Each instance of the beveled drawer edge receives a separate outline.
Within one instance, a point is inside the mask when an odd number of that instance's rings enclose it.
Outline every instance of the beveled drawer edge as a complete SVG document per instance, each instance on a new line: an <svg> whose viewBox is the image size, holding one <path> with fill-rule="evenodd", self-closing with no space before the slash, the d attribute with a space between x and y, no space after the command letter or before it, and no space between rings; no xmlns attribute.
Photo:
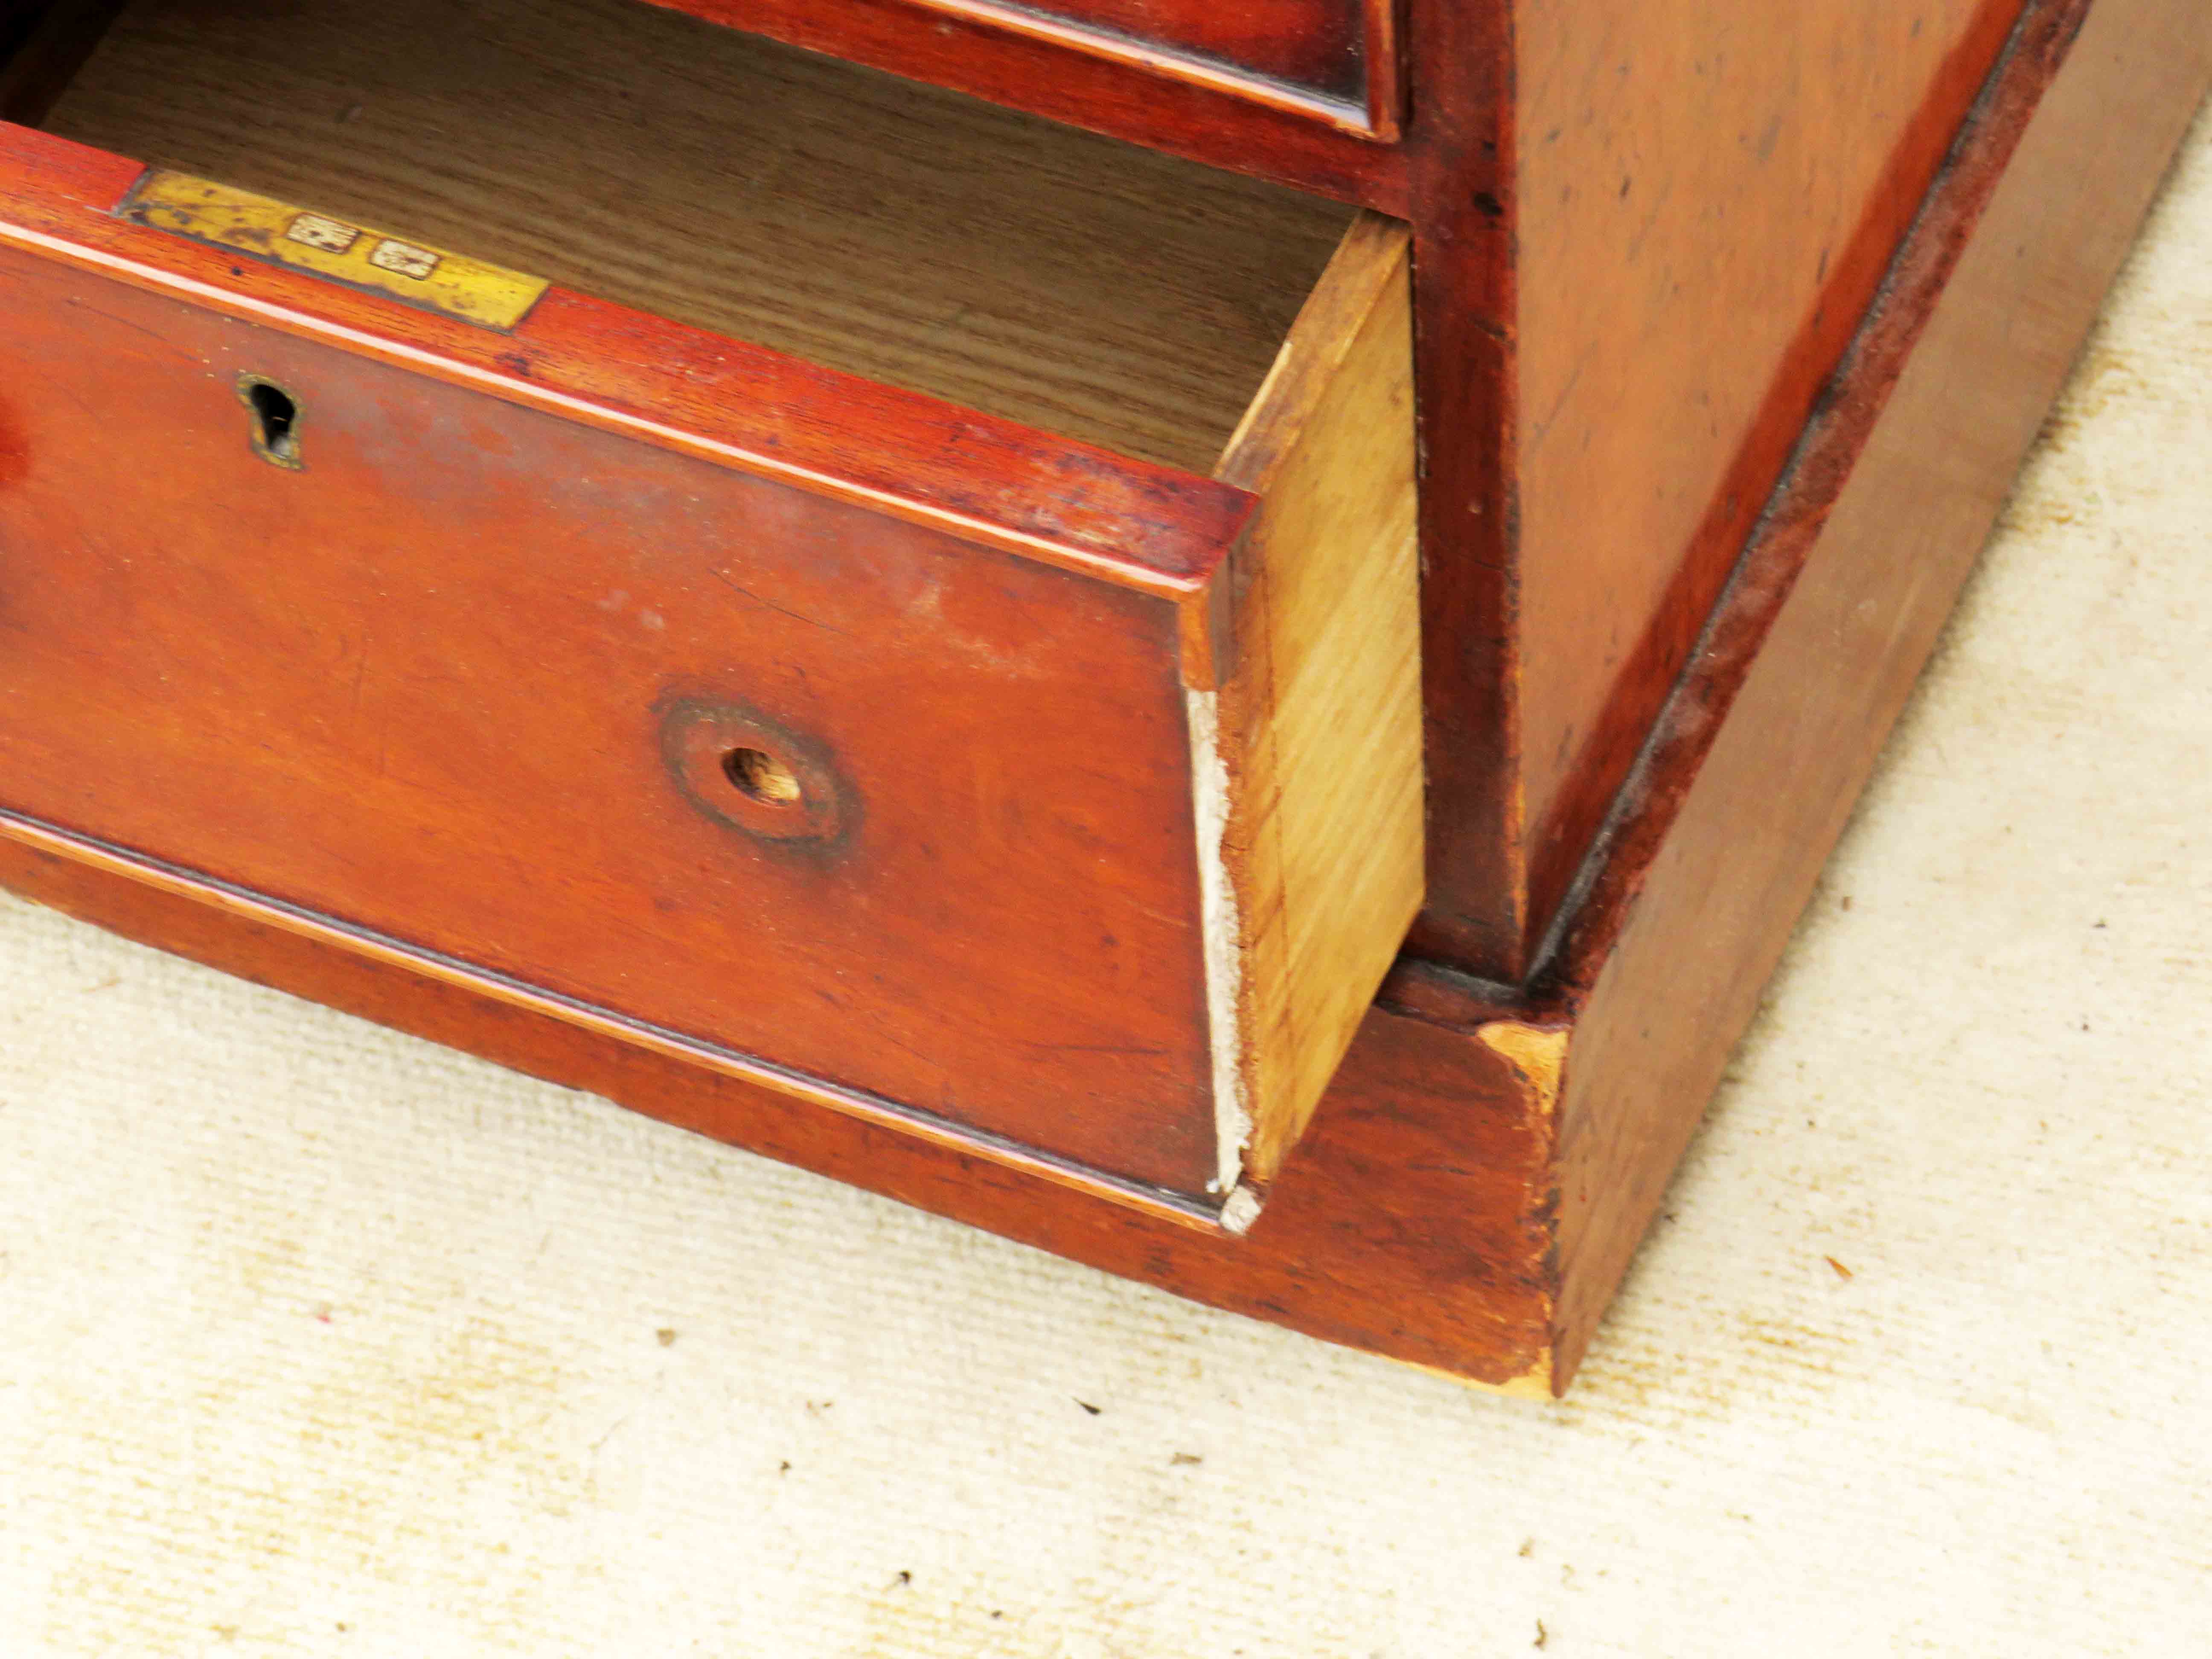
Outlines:
<svg viewBox="0 0 2212 1659"><path fill-rule="evenodd" d="M852 1089L645 1022L146 854L0 807L0 836L39 853L65 860L564 1023L660 1055L1034 1176L1175 1224L1207 1232L1242 1233L1259 1212L1250 1192L1231 1193L1219 1206L1123 1178L863 1091Z"/></svg>

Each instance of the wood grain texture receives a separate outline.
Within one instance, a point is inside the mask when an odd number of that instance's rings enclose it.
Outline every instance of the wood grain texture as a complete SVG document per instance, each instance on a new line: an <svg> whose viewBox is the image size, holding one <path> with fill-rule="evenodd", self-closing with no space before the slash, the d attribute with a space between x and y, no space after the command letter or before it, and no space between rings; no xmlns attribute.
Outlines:
<svg viewBox="0 0 2212 1659"><path fill-rule="evenodd" d="M1723 581L2004 40L2022 12L2021 0L1827 0L1772 9L1688 0L1640 7L1599 26L1584 8L1541 0L1522 13L1522 275L1519 321L1522 800L1529 945L1549 922L1716 599Z"/></svg>
<svg viewBox="0 0 2212 1659"><path fill-rule="evenodd" d="M1405 140L1413 253L1418 441L1422 468L1423 665L1426 741L1428 896L1413 945L1431 957L1509 977L1527 903L1519 866L1520 800L1510 784L1517 757L1516 684L1519 659L1513 575L1518 512L1509 440L1517 421L1515 322L1519 276L1516 64L1512 0L1407 0L1407 48L1413 85Z"/></svg>
<svg viewBox="0 0 2212 1659"><path fill-rule="evenodd" d="M140 0L124 13L46 124L63 136L545 276L562 285L1132 455L1204 473L1243 415L1351 216L1343 209L622 0L338 0L309 8Z"/></svg>
<svg viewBox="0 0 2212 1659"><path fill-rule="evenodd" d="M1355 226L1292 332L1273 375L1224 458L1219 477L1257 494L1261 504L1238 560L1249 568L1237 599L1238 681L1222 698L1233 802L1227 827L1233 883L1242 895L1255 1124L1248 1169L1269 1182L1308 1123L1419 906L1424 877L1418 560L1408 235L1403 225L1371 215Z"/></svg>
<svg viewBox="0 0 2212 1659"><path fill-rule="evenodd" d="M1366 107L1321 100L1281 82L1272 86L1241 73L1208 74L1205 60L1083 33L1034 9L994 5L943 8L902 0L658 0L711 21L942 87L1179 156L1402 216L1407 204L1403 155L1388 139L1404 97L1391 7L1364 5L1368 75ZM1194 29L1209 27L1195 7L1174 0Z"/></svg>
<svg viewBox="0 0 2212 1659"><path fill-rule="evenodd" d="M1371 137L1389 137L1396 112L1395 66L1389 57L1390 0L1237 0L1232 4L1209 4L1201 0L1056 0L1049 5L1023 9L995 0L918 0L933 10L1066 45L1071 49L1141 66L1161 76L1212 87Z"/></svg>
<svg viewBox="0 0 2212 1659"><path fill-rule="evenodd" d="M0 885L125 935L537 1075L594 1091L653 1116L1191 1297L1492 1386L1540 1393L1548 1385L1551 1298L1541 1265L1548 1243L1550 1113L1543 1091L1478 1034L1377 1010L1368 1018L1331 1100L1243 1238L1178 1226L1110 1201L1087 1201L1041 1176L926 1144L890 1127L830 1112L607 1036L0 838Z"/></svg>
<svg viewBox="0 0 2212 1659"><path fill-rule="evenodd" d="M1814 0L1784 7L1689 0L1601 11L1555 0L1517 0L1511 11L1510 133L1491 133L1472 166L1505 176L1449 234L1436 223L1451 183L1420 171L1414 217L1462 272L1440 270L1421 311L1424 341L1451 336L1457 367L1425 344L1421 371L1441 494L1429 511L1432 874L1420 948L1496 978L1521 980L1756 517L2011 25L2021 0ZM1504 449L1490 462L1445 453L1500 433ZM1504 236L1510 272L1483 269L1473 252ZM1484 362L1507 383L1486 389L1469 379Z"/></svg>
<svg viewBox="0 0 2212 1659"><path fill-rule="evenodd" d="M2011 481L2073 362L2158 182L2212 79L2212 31L2194 0L2048 0L2036 7L1885 292L1881 312L1855 346L1842 396L1814 427L1640 772L1563 956L1563 978L1577 1015L1561 1121L1559 1377L1562 1387L1583 1352L1757 998L1994 521Z"/></svg>
<svg viewBox="0 0 2212 1659"><path fill-rule="evenodd" d="M1251 1232L1241 1240L1198 1234L890 1130L825 1112L568 1024L261 927L76 863L0 845L7 884L121 930L925 1206L1222 1306L1492 1384L1565 1383L1765 972L1942 610L2094 311L2148 195L2211 74L2198 0L2098 0L2081 41L2063 53L2066 7L2054 8L2045 50L2016 53L1910 241L1894 286L1828 406L1847 418L1816 429L1703 644L1578 903L1553 981L1527 996L1416 963L1402 963ZM110 161L58 147L47 179L91 198L114 176ZM0 422L0 457L19 468L23 451Z"/></svg>
<svg viewBox="0 0 2212 1659"><path fill-rule="evenodd" d="M902 599L896 576L902 532L863 517L834 522L823 504L803 508L736 483L653 483L639 472L669 465L477 406L459 390L408 388L378 371L284 341L198 319L168 301L120 295L100 307L103 321L167 340L180 363L224 361L214 378L272 385L297 400L306 495L283 533L327 546L371 586L356 593L341 582L289 594L277 605L298 629L345 638L358 612L446 660L465 682L495 674L508 663L519 685L565 653L599 651L605 617L580 612L562 622L552 592L522 591L502 572L500 545L534 546L532 571L545 570L561 585L607 587L663 635L633 668L647 669L662 682L657 693L613 663L595 663L573 681L588 689L581 703L543 688L494 706L479 699L465 732L451 735L517 756L550 754L568 732L588 753L634 758L653 749L627 741L617 727L672 698L739 711L731 717L765 732L777 762L815 757L818 787L805 802L843 827L800 838L821 843L836 867L823 892L763 894L774 935L819 959L748 949L735 937L678 944L672 924L637 913L627 925L614 919L648 898L662 914L692 908L677 896L671 870L622 873L596 858L580 869L575 823L529 832L550 860L516 886L477 878L461 892L425 889L426 870L394 848L441 836L459 846L489 847L494 827L478 810L492 810L517 790L545 794L537 773L507 777L495 763L448 764L444 733L419 710L397 723L407 732L401 770L447 781L397 815L348 814L343 793L304 788L288 812L324 817L307 844L327 856L306 862L249 826L230 832L197 805L258 799L248 779L263 759L313 774L320 764L294 751L320 742L288 725L287 707L313 708L325 679L314 654L258 635L270 617L194 609L180 594L161 610L173 638L200 641L216 654L178 667L187 702L214 686L228 702L264 706L264 722L252 742L199 757L198 797L179 785L151 817L98 796L56 793L59 773L35 766L9 804L33 823L58 824L328 919L310 929L389 955L411 939L428 956L483 969L489 981L563 999L572 1017L665 1047L672 1041L703 1062L743 1072L745 1057L796 1074L797 1091L902 1107L933 1133L939 1119L1096 1171L1109 1183L1194 1196L1222 1193L1242 1176L1252 1104L1273 1127L1277 1157L1311 1109L1401 940L1419 884L1418 715L1411 689L1415 572L1410 537L1412 479L1410 340L1405 315L1403 238L1380 221L1364 222L1333 265L1322 302L1308 307L1288 354L1329 374L1287 377L1302 392L1256 422L1293 459L1255 479L1283 496L1266 535L1246 538L1243 558L1281 579L1256 590L1304 599L1284 610L1283 649L1254 653L1252 663L1278 668L1290 713L1284 752L1316 756L1264 775L1270 852L1275 856L1238 865L1226 883L1243 913L1284 935L1279 973L1245 974L1240 960L1255 944L1187 890L1197 873L1189 756L1159 750L1164 727L1139 684L1176 688L1189 664L1182 613L1211 611L1241 502L1251 499L1239 486L1193 501L1227 507L1212 549L1152 575L1113 560L1060 562L1085 576L1103 576L1125 592L1089 595L1079 584L1015 593L1039 578L1017 564L987 580L1002 620L1015 617L1065 642L1050 661L1069 686L1087 686L1097 702L1080 717L1036 722L1042 683L1011 692L1000 669L1032 673L1042 666L1036 654L945 608L952 590L940 577L927 578ZM94 639L64 636L18 690L28 738L57 767L68 754L96 755L115 776L168 775L189 718L148 750L142 722L73 723L64 714L71 659L117 710L141 693L124 662L100 653ZM1108 957L1149 963L1157 987L1099 984L1077 994L1078 1005L1135 996L1158 1029L1079 1031L1024 998L1000 999L988 981L945 974L962 985L957 1009L925 988L949 963L971 957L1030 974L1040 990L1066 976L1034 966L1087 935L1078 914L1093 895L1134 926L1104 920L1085 969L1109 967ZM797 677L811 721L800 721L716 666L707 641L729 624L727 597L666 579L675 572L635 569L639 550L656 538L753 543L741 572L708 568L742 603L852 641L831 647L806 632L780 641L754 641L768 669ZM184 539L153 550L158 573L237 587L276 589L254 562L267 556L241 529L257 490L252 465L237 477L195 471L197 495L174 479L172 516ZM60 228L227 279L233 306L264 281L264 262L234 263L224 247L134 240L112 221L82 221L45 187L45 166L64 152L52 142L19 141L22 197L15 204L20 236L43 216ZM238 413L221 400L195 406L184 386L141 392L132 414L153 425L131 441L141 450L221 444L220 426ZM36 259L14 269L22 340L10 342L33 357L68 339L67 296L82 279ZM612 493L581 513L549 489L534 511L486 479L464 477L487 442L515 477L524 458L552 477L593 481ZM1075 904L1075 931L1026 942L1004 930L1030 901L1018 866L1057 868ZM1225 762L1240 781L1245 774L1243 744L1259 744L1273 757L1282 721L1275 707L1276 680L1231 671L1243 722ZM209 112L240 85L268 88L201 36L191 73L158 88L163 110L180 86L214 90L198 99L186 90L181 102L219 127ZM1349 620L1364 617L1359 641L1391 644L1376 660L1382 672L1347 674L1306 670L1308 636L1322 620L1346 641ZM47 478L93 471L96 434L58 428L49 410L23 422L48 460ZM131 90L131 39L111 42L71 100L106 98L143 115L147 107ZM526 647L510 627L477 629L445 616L449 596L483 580L493 611L515 611L517 626L554 630L554 638ZM935 875L916 871L861 878L847 844L865 822L887 847L920 852ZM588 374L620 376L646 319L602 310ZM669 761L680 793L710 817L743 819L727 780ZM121 572L82 561L65 568L91 591L52 596L56 616L91 617L124 579ZM422 334L425 325L410 314L331 289L315 297L374 331ZM620 848L650 861L671 849L665 822L617 829L611 822L583 831L583 842ZM1134 602L1138 629L1093 652L1080 644L1078 611ZM1034 1108L1009 1114L994 1084L969 1073L988 1050L1026 1072ZM836 455L825 432L825 456L843 473L884 459L881 435L866 420L851 420ZM968 908L960 926L924 924L931 948L915 956L899 915L957 893ZM1395 556L1358 569L1371 603L1354 612L1323 599L1346 587L1343 560L1388 541ZM91 354L95 380L131 356L132 339L94 325L77 346ZM464 570L437 585L406 564L457 541L476 550ZM1054 1079L1018 1057L1027 1048L1086 1056L1090 1084ZM994 744L985 730L1003 714L1053 748L1053 756L1018 756ZM558 336L568 295L549 295L514 337L519 345ZM90 533L86 525L46 519L20 526L27 545L74 546ZM586 872L592 893L541 916L525 902L532 883L558 890ZM1058 514L1075 475L1091 464L1073 447L1060 459L1060 478L1040 483L1042 510ZM1196 981L1201 957L1219 969L1229 995L1211 1010L1177 1000ZM610 805L639 799L635 779L606 776L564 799ZM963 746L933 757L893 708L935 710L931 729ZM1364 728L1322 728L1341 708L1346 686L1387 701L1363 709ZM730 509L731 524L657 524L655 502L687 501L708 520ZM1206 744L1196 759L1207 778L1223 759L1194 702L1182 711ZM918 596L928 602L890 634L845 613L855 604L888 622ZM1374 469L1355 468L1364 494L1329 485L1340 448ZM874 1034L846 1053L825 1035L838 1019L859 1019ZM548 379L536 357L501 352L496 361L534 387ZM856 1004L823 989L866 967L874 983ZM908 827L884 822L883 804L907 797L922 813ZM374 538L405 550L398 563L356 544L361 526L375 526ZM1111 819L1158 842L1131 859ZM1053 449L1042 434L1006 434L1051 465ZM817 246L817 289L848 270ZM792 432L763 422L763 449L788 451ZM234 660L278 665L226 682L221 665ZM1170 541L1205 537L1209 519L1185 517ZM1044 826L1018 835L1001 817L1045 813ZM953 708L962 696L994 712L981 724ZM1127 743L1085 722L1129 719ZM1160 480L1155 507L1198 483ZM831 492L852 507L878 507L865 489ZM424 453L407 456L404 422L424 433ZM1385 806L1356 838L1342 833L1377 802ZM1046 830L1088 824L1084 847ZM934 812L931 791L956 788L946 811ZM976 475L969 487L1005 489L1011 480ZM1352 309L1326 296L1350 287L1362 307ZM1092 1088L1109 1073L1120 1079L1112 1100ZM806 550L815 543L846 550L842 561ZM707 634L676 627L672 614L686 612ZM381 410L384 426L360 427L361 410ZM1158 557L1151 530L1135 536L1143 554ZM231 450L233 468L267 447ZM394 161L389 169L418 183L426 175ZM1328 382L1350 363L1349 392ZM1003 863L1008 836L1021 848L1013 864ZM391 758L382 738L376 755L381 778ZM277 798L259 801L265 831ZM867 686L889 691L892 702L877 706ZM138 508L150 520L165 516L151 500ZM82 269L92 247L68 250ZM307 676L299 684L283 680L288 666ZM1237 987L1259 988L1256 999L1239 997ZM748 972L731 978L732 964L744 960ZM762 827L732 822L739 831Z"/></svg>
<svg viewBox="0 0 2212 1659"><path fill-rule="evenodd" d="M5 251L4 416L29 463L0 501L12 647L0 661L0 805L634 1021L1031 1146L1133 1182L1201 1194L1217 1170L1176 609L1172 603L544 416ZM274 468L252 448L240 376L278 385L298 404L299 471ZM743 750L767 753L805 781L806 806L753 799L719 762Z"/></svg>
<svg viewBox="0 0 2212 1659"><path fill-rule="evenodd" d="M1109 454L972 410L556 289L539 301L516 334L502 336L128 222L115 213L143 173L137 162L43 133L0 125L0 241L132 287L189 299L193 304L288 335L337 344L367 358L662 447L1178 601L1203 593L1252 513L1249 494L1205 478Z"/></svg>

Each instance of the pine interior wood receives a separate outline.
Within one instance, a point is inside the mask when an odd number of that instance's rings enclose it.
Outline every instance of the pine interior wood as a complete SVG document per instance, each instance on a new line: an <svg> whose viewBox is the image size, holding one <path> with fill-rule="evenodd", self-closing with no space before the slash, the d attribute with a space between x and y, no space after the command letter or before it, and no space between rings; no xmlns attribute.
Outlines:
<svg viewBox="0 0 2212 1659"><path fill-rule="evenodd" d="M1423 769L1409 234L1401 223L1369 214L1355 225L1300 318L1267 384L1226 454L1220 476L1261 497L1234 626L1241 674L1224 698L1224 726L1241 734L1228 842L1241 887L1260 901L1243 918L1255 1115L1247 1167L1258 1180L1271 1180L1309 1121L1396 954L1424 895Z"/></svg>
<svg viewBox="0 0 2212 1659"><path fill-rule="evenodd" d="M738 33L630 0L140 0L125 11L44 124L58 134L550 278L555 283L1149 460L1210 472L1351 219L1351 210Z"/></svg>

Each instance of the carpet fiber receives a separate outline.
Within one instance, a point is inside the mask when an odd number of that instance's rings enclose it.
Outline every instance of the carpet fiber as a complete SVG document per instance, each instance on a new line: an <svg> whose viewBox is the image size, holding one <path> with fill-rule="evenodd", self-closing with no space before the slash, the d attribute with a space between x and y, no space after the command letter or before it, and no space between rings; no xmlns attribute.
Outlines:
<svg viewBox="0 0 2212 1659"><path fill-rule="evenodd" d="M1174 1659L1274 1656L2201 1654L2212 1625L2212 130L2203 121L1571 1400L1519 1404L1175 1301L168 958L10 901L0 906L0 1655L745 1655Z"/></svg>

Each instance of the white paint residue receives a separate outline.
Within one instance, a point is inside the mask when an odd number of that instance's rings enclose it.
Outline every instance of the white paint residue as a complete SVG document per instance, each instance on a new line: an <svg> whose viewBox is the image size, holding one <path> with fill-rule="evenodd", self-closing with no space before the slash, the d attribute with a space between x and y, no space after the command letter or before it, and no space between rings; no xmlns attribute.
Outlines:
<svg viewBox="0 0 2212 1659"><path fill-rule="evenodd" d="M1218 750L1217 693L1185 690L1191 745L1194 796L1217 1133L1218 1169L1211 1190L1233 1194L1253 1129L1243 1063L1241 924L1235 892L1229 880L1224 850L1230 803L1228 771Z"/></svg>
<svg viewBox="0 0 2212 1659"><path fill-rule="evenodd" d="M1238 1186L1229 1193L1219 1212L1220 1223L1224 1230L1233 1236L1243 1237L1257 1218L1262 1208L1261 1201L1249 1188Z"/></svg>

